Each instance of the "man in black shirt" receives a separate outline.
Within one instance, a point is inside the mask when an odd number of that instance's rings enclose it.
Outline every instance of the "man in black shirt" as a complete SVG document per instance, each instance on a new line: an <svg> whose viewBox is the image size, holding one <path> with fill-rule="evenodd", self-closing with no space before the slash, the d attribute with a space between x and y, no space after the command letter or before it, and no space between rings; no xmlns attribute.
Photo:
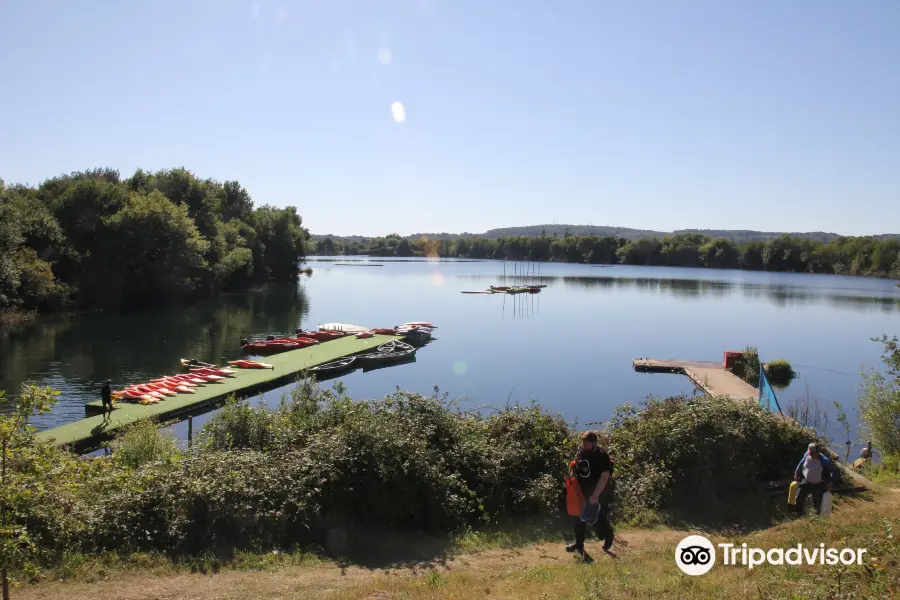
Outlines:
<svg viewBox="0 0 900 600"><path fill-rule="evenodd" d="M101 389L101 399L102 401L104 418L111 414L113 407L111 391L111 386L110 388L111 381L107 379Z"/></svg>
<svg viewBox="0 0 900 600"><path fill-rule="evenodd" d="M587 524L595 525L599 540L604 540L603 551L608 551L613 542L614 534L609 518L609 505L612 500L612 463L606 450L598 447L596 431L588 431L582 435L582 444L575 456L573 470L579 482L586 504L581 516L574 517L574 526L575 542L566 547L567 552L576 552L585 558L584 546Z"/></svg>

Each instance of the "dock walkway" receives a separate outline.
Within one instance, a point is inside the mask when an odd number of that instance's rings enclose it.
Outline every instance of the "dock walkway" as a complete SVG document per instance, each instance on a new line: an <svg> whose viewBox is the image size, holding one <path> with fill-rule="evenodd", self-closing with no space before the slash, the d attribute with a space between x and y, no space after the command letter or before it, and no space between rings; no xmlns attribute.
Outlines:
<svg viewBox="0 0 900 600"><path fill-rule="evenodd" d="M353 336L325 342L311 347L286 352L265 358L266 363L274 365L275 369L255 370L234 369L238 372L232 377L197 388L195 393L172 396L155 404L147 405L119 402L108 421L101 415L102 405L99 400L86 404L86 413L96 415L37 433L40 439L54 440L58 444L72 447L75 451L85 451L100 447L102 443L112 437L116 429L147 418L166 420L186 417L205 412L232 394L242 398L292 382L301 371L343 357L363 352L391 340L400 338L395 336L377 335L367 339L359 339ZM169 374L181 372L180 365L175 364ZM116 386L122 386L127 382L116 382Z"/></svg>
<svg viewBox="0 0 900 600"><path fill-rule="evenodd" d="M684 374L708 395L718 397L727 397L739 400L746 400L759 401L759 390L724 368L721 362L669 360L660 360L644 358L633 359L633 368L640 372L655 372Z"/></svg>

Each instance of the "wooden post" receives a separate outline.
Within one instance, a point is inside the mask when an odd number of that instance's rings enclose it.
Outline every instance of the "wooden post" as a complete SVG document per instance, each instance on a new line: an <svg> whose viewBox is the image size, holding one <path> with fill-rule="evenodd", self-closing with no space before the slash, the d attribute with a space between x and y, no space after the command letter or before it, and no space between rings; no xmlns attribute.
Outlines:
<svg viewBox="0 0 900 600"><path fill-rule="evenodd" d="M192 416L188 416L188 447L190 448L192 445Z"/></svg>

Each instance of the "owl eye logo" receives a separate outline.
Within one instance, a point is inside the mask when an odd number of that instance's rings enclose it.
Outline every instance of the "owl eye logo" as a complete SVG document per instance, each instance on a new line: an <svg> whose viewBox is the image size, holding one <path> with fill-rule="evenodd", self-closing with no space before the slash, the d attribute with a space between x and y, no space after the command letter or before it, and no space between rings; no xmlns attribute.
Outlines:
<svg viewBox="0 0 900 600"><path fill-rule="evenodd" d="M683 572L688 575L695 576L702 575L708 572L715 564L715 552L713 544L703 536L692 535L685 538L679 543L675 551L675 558L676 566Z"/></svg>
<svg viewBox="0 0 900 600"><path fill-rule="evenodd" d="M701 546L689 546L681 550L681 562L686 565L706 565L710 560L711 554L709 549Z"/></svg>

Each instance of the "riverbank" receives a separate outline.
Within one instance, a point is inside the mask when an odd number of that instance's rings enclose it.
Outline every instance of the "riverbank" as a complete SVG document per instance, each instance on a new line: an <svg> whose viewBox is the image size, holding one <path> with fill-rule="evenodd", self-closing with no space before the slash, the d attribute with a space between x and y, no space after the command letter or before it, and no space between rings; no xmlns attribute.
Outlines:
<svg viewBox="0 0 900 600"><path fill-rule="evenodd" d="M537 405L507 406L496 410L464 411L445 397L396 392L380 400L356 402L345 395L340 385L327 391L306 380L273 410L232 401L205 426L188 450L150 422L136 425L112 444L112 456L84 460L27 435L16 448L8 475L13 530L24 531L35 544L16 557L21 574L61 568L79 555L90 563L104 556L137 557L160 554L180 565L209 559L222 566L253 554L312 552L324 560L348 555L356 532L377 523L382 530L447 539L474 539L499 527L515 526L523 519L536 520L555 533L566 463L575 452L577 428ZM620 525L723 528L746 532L765 527L783 517L783 506L771 502L772 482L788 481L798 458L815 433L763 411L757 404L705 397L651 400L641 409L622 405L600 431L601 441L616 462L616 522Z"/></svg>
<svg viewBox="0 0 900 600"><path fill-rule="evenodd" d="M586 548L597 557L593 564L583 564L564 551L562 535L524 523L511 533L470 534L451 540L422 536L386 534L359 536L351 552L356 559L333 560L310 554L243 554L227 565L209 559L177 564L166 558L146 555L127 560L117 556L74 559L35 585L24 584L13 592L18 599L41 600L64 597L70 600L189 598L196 600L291 600L336 597L349 600L400 598L458 599L491 598L631 599L653 597L698 600L712 597L805 598L851 597L876 600L888 597L898 589L898 544L890 537L900 524L900 490L880 487L864 497L838 500L832 518L788 521L741 536L725 531L704 533L715 543L726 542L763 548L818 547L821 542L828 547L867 548L865 564L841 568L825 566L762 566L753 570L717 565L703 577L683 577L675 564L675 547L686 535L700 533L691 529L619 527L613 555L602 554L597 541L589 541Z"/></svg>

